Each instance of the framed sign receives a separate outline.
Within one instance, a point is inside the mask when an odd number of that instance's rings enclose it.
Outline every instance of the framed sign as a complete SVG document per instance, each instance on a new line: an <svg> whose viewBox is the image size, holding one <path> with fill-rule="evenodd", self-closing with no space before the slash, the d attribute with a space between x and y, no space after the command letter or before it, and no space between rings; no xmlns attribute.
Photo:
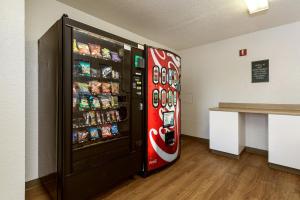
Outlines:
<svg viewBox="0 0 300 200"><path fill-rule="evenodd" d="M259 60L261 61L256 61L252 62L252 83L269 82L269 60Z"/></svg>

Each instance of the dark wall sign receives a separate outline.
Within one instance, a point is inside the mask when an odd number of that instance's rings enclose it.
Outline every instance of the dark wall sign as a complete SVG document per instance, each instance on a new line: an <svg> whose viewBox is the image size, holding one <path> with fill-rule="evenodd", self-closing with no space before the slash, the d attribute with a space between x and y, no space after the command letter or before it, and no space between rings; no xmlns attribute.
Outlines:
<svg viewBox="0 0 300 200"><path fill-rule="evenodd" d="M252 83L267 82L269 82L269 60L262 60L260 61L256 61L252 62Z"/></svg>

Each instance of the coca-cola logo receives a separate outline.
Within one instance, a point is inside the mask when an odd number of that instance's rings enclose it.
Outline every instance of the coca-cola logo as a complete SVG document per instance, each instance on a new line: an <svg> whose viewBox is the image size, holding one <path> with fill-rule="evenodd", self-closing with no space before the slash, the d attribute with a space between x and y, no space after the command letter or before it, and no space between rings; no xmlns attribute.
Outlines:
<svg viewBox="0 0 300 200"><path fill-rule="evenodd" d="M149 162L150 166L152 164L156 164L157 163L157 159L153 159L155 160L150 160Z"/></svg>

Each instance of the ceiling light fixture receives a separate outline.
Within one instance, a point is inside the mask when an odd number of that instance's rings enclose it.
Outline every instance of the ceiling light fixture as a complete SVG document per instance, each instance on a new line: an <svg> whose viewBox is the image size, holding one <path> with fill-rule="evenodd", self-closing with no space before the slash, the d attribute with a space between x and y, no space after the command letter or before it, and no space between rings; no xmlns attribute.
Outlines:
<svg viewBox="0 0 300 200"><path fill-rule="evenodd" d="M269 4L268 0L245 0L250 14L252 14L265 10L269 9Z"/></svg>

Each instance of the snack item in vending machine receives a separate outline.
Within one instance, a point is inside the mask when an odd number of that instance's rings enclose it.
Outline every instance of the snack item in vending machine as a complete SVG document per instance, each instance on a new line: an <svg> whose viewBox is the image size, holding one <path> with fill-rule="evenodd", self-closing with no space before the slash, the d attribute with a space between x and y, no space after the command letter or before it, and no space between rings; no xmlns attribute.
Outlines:
<svg viewBox="0 0 300 200"><path fill-rule="evenodd" d="M82 127L87 126L85 124L86 122L84 118L85 117L81 117L77 119L78 125L78 127Z"/></svg>
<svg viewBox="0 0 300 200"><path fill-rule="evenodd" d="M75 144L78 142L78 135L77 131L73 131L72 134L72 143Z"/></svg>
<svg viewBox="0 0 300 200"><path fill-rule="evenodd" d="M115 62L121 62L121 58L120 58L118 53L116 52L111 51L111 59Z"/></svg>
<svg viewBox="0 0 300 200"><path fill-rule="evenodd" d="M113 108L117 108L118 106L118 97L116 96L112 96L111 99L111 105Z"/></svg>
<svg viewBox="0 0 300 200"><path fill-rule="evenodd" d="M88 98L84 96L82 96L80 100L79 107L79 111L86 111L90 109L89 102L88 103Z"/></svg>
<svg viewBox="0 0 300 200"><path fill-rule="evenodd" d="M76 39L73 39L73 52L75 53L79 53L79 50L77 46L77 42Z"/></svg>
<svg viewBox="0 0 300 200"><path fill-rule="evenodd" d="M88 62L83 61L79 61L78 65L76 65L76 69L77 73L79 76L90 77L91 72L90 71L90 63Z"/></svg>
<svg viewBox="0 0 300 200"><path fill-rule="evenodd" d="M89 43L88 45L89 47L91 56L98 58L102 57L101 56L101 49L100 45L94 44Z"/></svg>
<svg viewBox="0 0 300 200"><path fill-rule="evenodd" d="M88 132L85 130L81 131L78 131L78 143L82 143L88 141Z"/></svg>
<svg viewBox="0 0 300 200"><path fill-rule="evenodd" d="M102 57L105 59L111 59L110 50L106 48L103 48L102 51Z"/></svg>
<svg viewBox="0 0 300 200"><path fill-rule="evenodd" d="M111 98L111 96L107 95L101 95L100 99L101 101L102 108L105 109L111 108L111 102L110 104Z"/></svg>
<svg viewBox="0 0 300 200"><path fill-rule="evenodd" d="M100 107L100 102L98 97L90 96L90 106L92 110L95 110L100 109L101 105Z"/></svg>
<svg viewBox="0 0 300 200"><path fill-rule="evenodd" d="M91 140L95 140L100 138L98 131L98 128L92 127L90 129L89 127L90 139Z"/></svg>
<svg viewBox="0 0 300 200"><path fill-rule="evenodd" d="M116 117L115 112L114 110L110 111L109 110L110 117L112 122L116 122L117 121Z"/></svg>
<svg viewBox="0 0 300 200"><path fill-rule="evenodd" d="M106 112L106 121L107 123L111 123L112 122L110 112Z"/></svg>
<svg viewBox="0 0 300 200"><path fill-rule="evenodd" d="M102 85L102 92L105 93L111 93L111 85L112 84L103 82Z"/></svg>
<svg viewBox="0 0 300 200"><path fill-rule="evenodd" d="M101 73L99 69L91 68L90 71L91 75L90 76L94 78L97 78L101 76Z"/></svg>
<svg viewBox="0 0 300 200"><path fill-rule="evenodd" d="M111 93L114 94L119 94L119 83L112 82L111 85Z"/></svg>
<svg viewBox="0 0 300 200"><path fill-rule="evenodd" d="M99 95L101 92L101 83L97 81L90 81L89 84L90 90L93 95Z"/></svg>
<svg viewBox="0 0 300 200"><path fill-rule="evenodd" d="M121 57L125 56L124 55L124 49L122 47L121 50L120 48L118 52Z"/></svg>
<svg viewBox="0 0 300 200"><path fill-rule="evenodd" d="M111 129L112 136L113 134L114 136L119 134L119 132L117 124L112 124Z"/></svg>
<svg viewBox="0 0 300 200"><path fill-rule="evenodd" d="M100 111L97 111L96 114L97 124L100 125L102 124L101 114Z"/></svg>
<svg viewBox="0 0 300 200"><path fill-rule="evenodd" d="M111 137L112 136L111 131L111 126L110 125L106 125L101 127L102 137L104 138Z"/></svg>
<svg viewBox="0 0 300 200"><path fill-rule="evenodd" d="M87 83L75 82L74 85L75 83L75 88L79 88L77 89L78 93L80 93L82 95L90 95L89 85Z"/></svg>
<svg viewBox="0 0 300 200"><path fill-rule="evenodd" d="M86 55L90 55L89 46L86 44L79 42L77 42L77 46L79 50L79 54Z"/></svg>
<svg viewBox="0 0 300 200"><path fill-rule="evenodd" d="M96 116L94 111L90 111L88 114L90 119L90 125L94 125L92 126L97 125Z"/></svg>
<svg viewBox="0 0 300 200"><path fill-rule="evenodd" d="M83 114L84 122L84 126L90 126L91 125L90 121L90 117L88 112L84 113Z"/></svg>
<svg viewBox="0 0 300 200"><path fill-rule="evenodd" d="M119 79L120 77L119 72L114 70L112 70L112 79Z"/></svg>
<svg viewBox="0 0 300 200"><path fill-rule="evenodd" d="M112 77L112 67L110 66L102 66L102 72L101 73L103 78L104 78L108 79Z"/></svg>

